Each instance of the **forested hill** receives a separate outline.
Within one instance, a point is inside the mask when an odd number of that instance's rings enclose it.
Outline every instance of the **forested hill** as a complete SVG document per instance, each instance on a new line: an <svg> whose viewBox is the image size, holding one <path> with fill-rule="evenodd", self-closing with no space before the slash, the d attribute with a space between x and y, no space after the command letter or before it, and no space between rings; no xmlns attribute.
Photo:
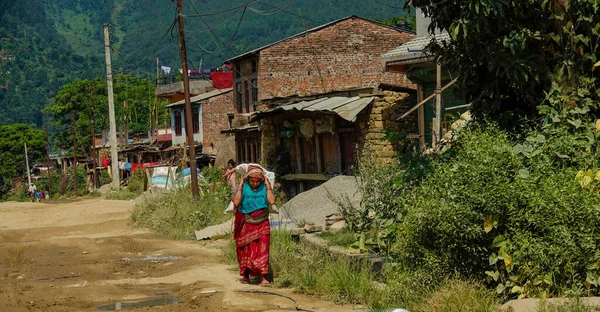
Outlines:
<svg viewBox="0 0 600 312"><path fill-rule="evenodd" d="M113 63L115 73L126 73L153 78L156 74L156 56L162 65L172 67L175 72L181 67L177 42L177 28L172 28L176 13L176 2L168 0L33 0L11 1L0 0L0 124L23 123L40 126L45 122L41 111L53 97L63 84L79 79L105 76L102 24L107 23L112 25L111 31L114 50ZM407 14L402 8L404 0L365 1L361 0L267 0L253 1L246 7L247 0L185 0L184 8L187 45L190 68L219 66L223 60L280 39L345 16L356 15L367 18L386 19Z"/></svg>

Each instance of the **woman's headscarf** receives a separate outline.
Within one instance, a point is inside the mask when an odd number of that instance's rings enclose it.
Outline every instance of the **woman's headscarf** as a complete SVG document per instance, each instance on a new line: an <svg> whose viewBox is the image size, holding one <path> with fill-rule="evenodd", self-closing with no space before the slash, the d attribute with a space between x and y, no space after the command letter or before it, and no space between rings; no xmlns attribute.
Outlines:
<svg viewBox="0 0 600 312"><path fill-rule="evenodd" d="M263 170L260 166L253 165L249 165L247 169L248 169L244 177L244 178L255 177L253 178L258 178L263 180L265 179L264 175Z"/></svg>

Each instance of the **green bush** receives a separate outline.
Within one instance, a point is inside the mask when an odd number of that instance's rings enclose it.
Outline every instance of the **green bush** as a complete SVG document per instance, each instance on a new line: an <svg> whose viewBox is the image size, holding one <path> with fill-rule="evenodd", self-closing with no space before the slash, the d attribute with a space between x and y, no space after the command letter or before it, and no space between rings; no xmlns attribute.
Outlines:
<svg viewBox="0 0 600 312"><path fill-rule="evenodd" d="M194 238L194 231L199 230L211 225L215 225L223 222L232 217L231 215L223 213L231 199L231 192L225 184L221 183L200 191L200 197L197 201L193 200L189 187L153 198L135 206L131 216L133 221L142 226L148 227L159 234L175 238Z"/></svg>
<svg viewBox="0 0 600 312"><path fill-rule="evenodd" d="M133 192L126 188L120 188L122 189L108 191L105 196L105 199L110 200L132 200L137 198L140 194L136 192Z"/></svg>
<svg viewBox="0 0 600 312"><path fill-rule="evenodd" d="M583 189L575 179L577 170L569 167L557 168L552 162L554 152L550 146L525 156L506 134L490 126L470 129L461 133L459 143L454 149L454 155L433 163L431 171L416 188L401 195L403 208L406 212L397 228L397 239L394 244L395 255L406 267L425 268L435 276L442 276L456 272L465 277L489 282L498 292L508 297L551 296L562 294L596 294L599 255L596 251L600 221L600 198Z"/></svg>
<svg viewBox="0 0 600 312"><path fill-rule="evenodd" d="M212 184L216 183L221 182L223 181L222 174L222 169L217 167L211 166L209 166L202 169L201 173L204 177L208 183Z"/></svg>
<svg viewBox="0 0 600 312"><path fill-rule="evenodd" d="M127 188L130 192L135 193L139 195L140 194L144 191L144 182L145 184L147 178L143 169L141 169L133 172L129 178L129 182L127 186Z"/></svg>

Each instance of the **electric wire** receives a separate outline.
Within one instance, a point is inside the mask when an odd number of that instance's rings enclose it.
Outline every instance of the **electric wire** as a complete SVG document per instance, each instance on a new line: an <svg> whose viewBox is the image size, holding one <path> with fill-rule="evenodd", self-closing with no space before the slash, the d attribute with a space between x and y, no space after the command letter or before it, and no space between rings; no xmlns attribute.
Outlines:
<svg viewBox="0 0 600 312"><path fill-rule="evenodd" d="M291 4L292 0L288 0L282 7L273 9L274 10L266 11L261 11L248 6L248 10L249 9L253 12L260 15L272 15L281 11ZM263 4L262 2L258 1L258 3Z"/></svg>

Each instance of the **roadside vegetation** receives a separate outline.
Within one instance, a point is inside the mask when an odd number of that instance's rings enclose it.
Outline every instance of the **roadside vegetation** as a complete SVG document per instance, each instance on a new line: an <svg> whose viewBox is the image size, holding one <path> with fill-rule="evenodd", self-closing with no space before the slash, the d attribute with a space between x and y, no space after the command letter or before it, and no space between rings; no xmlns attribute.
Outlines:
<svg viewBox="0 0 600 312"><path fill-rule="evenodd" d="M211 225L219 224L231 218L230 214L223 213L231 198L231 190L230 185L221 181L220 168L206 168L201 172L206 179L200 183L200 197L198 201L193 200L189 187L155 197L136 205L132 212L132 220L141 226L147 227L159 234L177 239L194 237L194 231L199 230Z"/></svg>
<svg viewBox="0 0 600 312"><path fill-rule="evenodd" d="M126 187L123 187L117 190L112 190L108 192L105 196L106 199L113 200L132 200L136 198L142 194L144 190L144 184L146 177L143 170L138 170L133 172L129 178L129 182Z"/></svg>

